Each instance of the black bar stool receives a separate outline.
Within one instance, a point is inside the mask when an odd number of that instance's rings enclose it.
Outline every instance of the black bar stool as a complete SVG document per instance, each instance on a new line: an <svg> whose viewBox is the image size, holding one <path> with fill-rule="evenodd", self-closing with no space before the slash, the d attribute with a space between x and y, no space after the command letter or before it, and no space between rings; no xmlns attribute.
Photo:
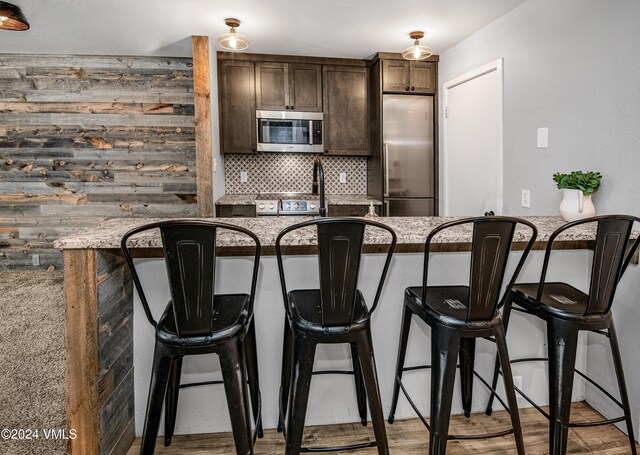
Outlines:
<svg viewBox="0 0 640 455"><path fill-rule="evenodd" d="M262 435L260 400L253 308L261 246L255 234L241 227L216 222L192 220L187 221L175 220L144 225L129 231L122 238L121 247L148 320L155 328L155 344L153 366L140 454L154 454L163 403L165 404L165 445L170 445L175 425L179 389L199 385L224 383L237 454L253 454L254 437ZM172 297L158 323L154 320L127 245L136 241L132 236L154 229L160 230ZM250 294L215 294L216 237L220 235L235 235L242 242L255 247ZM223 380L180 385L182 358L187 355L209 354L214 353L219 355ZM250 400L257 432L252 437L249 404ZM247 394L247 375L251 401Z"/></svg>
<svg viewBox="0 0 640 455"><path fill-rule="evenodd" d="M429 453L433 455L445 454L448 439L458 439L489 438L514 433L518 454L524 454L524 447L517 405L510 368L504 330L500 314L497 310L508 258L514 237L524 245L524 249L506 289L512 285L537 237L537 229L531 222L516 218L487 216L453 221L440 225L428 234L425 245L423 280L422 286L405 288L404 307L393 396L388 423L393 423L400 389L430 433ZM490 386L473 369L476 338L494 336L498 350L500 362L505 370L504 380L508 406L498 397L510 413L513 429L491 434L464 436L448 434L456 368L456 359L460 356L462 398L465 415L469 416L471 408L472 379L475 374L486 387ZM468 235L470 226L472 231L470 280L468 286L428 286L428 270L431 244L433 239L444 230L451 230L462 236ZM432 365L405 367L405 356L411 321L414 314L418 316L431 327L431 355ZM430 423L423 417L402 383L403 372L425 368L432 368ZM516 231L519 224L525 229Z"/></svg>
<svg viewBox="0 0 640 455"><path fill-rule="evenodd" d="M286 412L288 408L288 422L285 433L287 455L296 455L303 451L333 451L357 449L377 446L380 455L389 453L375 364L370 325L370 318L377 305L395 246L396 236L393 230L380 223L362 219L344 218L322 218L297 224L284 229L276 238L276 252L286 313L282 378L280 393L280 430L285 430ZM368 397L376 442L329 448L301 448L312 374L345 373L354 374L361 422L366 425L366 397ZM320 285L319 289L287 290L281 244L284 237L293 231L314 226L317 232ZM365 232L371 228L384 230L391 240L373 303L369 310L358 286L358 275ZM350 343L353 357L354 371L313 371L316 346L322 343Z"/></svg>
<svg viewBox="0 0 640 455"><path fill-rule="evenodd" d="M617 285L640 242L640 238L630 243L630 238L634 222L640 222L640 218L623 215L607 215L571 222L554 231L548 241L539 283L521 284L514 285L504 306L503 317L506 331L512 309L537 316L546 321L547 333L548 358L536 358L516 359L512 363L526 361L549 361L549 414L518 389L518 392L549 420L549 454L554 455L567 453L568 428L609 424L625 421L627 428L632 454L637 454L621 357L611 309ZM546 282L546 275L553 244L556 238L569 229L590 223L597 224L597 229L588 295L565 282ZM586 330L609 337L621 399L617 400L601 386L575 368L578 334L580 330ZM570 422L571 397L573 385L574 371L601 391L624 411L624 416L595 422L579 423ZM486 412L491 415L494 396L492 392ZM494 388L500 371L497 364L493 380Z"/></svg>

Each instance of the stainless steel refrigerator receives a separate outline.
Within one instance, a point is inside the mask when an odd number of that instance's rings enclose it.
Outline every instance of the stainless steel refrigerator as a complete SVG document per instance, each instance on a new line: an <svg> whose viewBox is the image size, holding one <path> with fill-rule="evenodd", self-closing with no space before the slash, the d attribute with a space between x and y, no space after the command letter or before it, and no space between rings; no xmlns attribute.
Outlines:
<svg viewBox="0 0 640 455"><path fill-rule="evenodd" d="M383 152L382 156L385 212L386 216L433 216L435 212L435 167L434 144L434 97L413 95L383 95Z"/></svg>

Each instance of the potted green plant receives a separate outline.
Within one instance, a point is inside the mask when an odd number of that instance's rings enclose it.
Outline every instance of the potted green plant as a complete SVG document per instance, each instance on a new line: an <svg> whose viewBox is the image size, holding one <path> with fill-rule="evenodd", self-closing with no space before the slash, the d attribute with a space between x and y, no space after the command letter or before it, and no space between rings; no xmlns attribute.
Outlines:
<svg viewBox="0 0 640 455"><path fill-rule="evenodd" d="M587 172L579 171L574 171L566 174L560 173L555 173L552 178L556 183L558 188L563 190L563 198L560 205L560 212L563 218L568 221L572 221L590 217L595 215L596 211L592 201L592 196L600 187L602 176L599 172L591 171Z"/></svg>

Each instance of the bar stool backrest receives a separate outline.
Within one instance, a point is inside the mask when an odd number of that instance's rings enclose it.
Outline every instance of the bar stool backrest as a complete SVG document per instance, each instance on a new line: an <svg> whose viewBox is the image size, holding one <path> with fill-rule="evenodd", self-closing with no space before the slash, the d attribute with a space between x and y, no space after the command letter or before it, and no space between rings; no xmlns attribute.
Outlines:
<svg viewBox="0 0 640 455"><path fill-rule="evenodd" d="M640 223L640 218L626 215L603 215L567 223L553 232L549 239L544 259L537 300L541 301L549 261L553 243L557 237L566 231L577 226L592 223L597 223L597 229L589 288L589 297L584 316L589 316L605 314L610 310L618 283L630 262L633 255L640 243L640 236L629 244L634 222Z"/></svg>
<svg viewBox="0 0 640 455"><path fill-rule="evenodd" d="M255 294L260 254L260 243L256 235L242 227L212 221L190 220L173 220L144 225L131 230L124 235L121 241L121 248L132 275L133 281L142 303L146 315L150 323L155 327L157 323L154 319L141 284L127 244L131 236L155 229L160 229L165 260L169 281L174 318L178 335L182 337L208 336L212 334L212 318L215 308L216 239L219 229L233 231L249 237L255 246L249 308L249 314L252 314Z"/></svg>
<svg viewBox="0 0 640 455"><path fill-rule="evenodd" d="M445 223L432 230L426 238L423 277L422 302L426 302L430 248L433 239L444 230L465 225L472 225L473 229L471 249L471 260L469 286L469 300L467 304L466 322L489 321L495 317L498 306L502 299L500 295L516 227L519 224L526 226L531 230L531 234L506 289L510 289L521 269L537 237L537 229L533 224L523 219L508 217L484 217L468 218Z"/></svg>
<svg viewBox="0 0 640 455"><path fill-rule="evenodd" d="M322 326L327 327L347 326L351 324L353 317L356 293L358 289L358 277L366 226L382 229L390 234L391 240L383 270L370 312L374 311L377 305L396 242L396 236L393 230L384 224L367 220L355 218L323 218L293 225L283 230L276 239L276 250L283 296L287 313L289 313L288 297L282 255L281 240L291 232L306 227L315 226L317 234Z"/></svg>

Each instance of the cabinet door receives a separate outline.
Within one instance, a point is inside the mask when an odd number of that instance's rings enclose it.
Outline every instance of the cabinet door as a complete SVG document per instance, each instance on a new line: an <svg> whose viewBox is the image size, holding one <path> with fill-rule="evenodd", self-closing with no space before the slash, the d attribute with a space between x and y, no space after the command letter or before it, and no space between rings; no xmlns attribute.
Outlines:
<svg viewBox="0 0 640 455"><path fill-rule="evenodd" d="M402 60L385 60L382 62L383 66L383 92L402 92L409 91L410 87L410 66L408 61Z"/></svg>
<svg viewBox="0 0 640 455"><path fill-rule="evenodd" d="M293 64L289 64L290 100L290 110L309 112L322 112L322 71L320 65L308 64Z"/></svg>
<svg viewBox="0 0 640 455"><path fill-rule="evenodd" d="M231 61L219 61L219 93L221 153L251 153L256 151L255 87L254 74L254 62Z"/></svg>
<svg viewBox="0 0 640 455"><path fill-rule="evenodd" d="M260 62L256 64L256 106L257 110L284 110L289 108L289 79L288 64L284 63L272 63Z"/></svg>
<svg viewBox="0 0 640 455"><path fill-rule="evenodd" d="M368 86L369 70L365 67L335 66L323 66L324 141L326 153L338 155L370 155L369 138L368 109Z"/></svg>
<svg viewBox="0 0 640 455"><path fill-rule="evenodd" d="M410 91L416 93L435 93L436 89L436 66L434 63L424 62L410 62Z"/></svg>

